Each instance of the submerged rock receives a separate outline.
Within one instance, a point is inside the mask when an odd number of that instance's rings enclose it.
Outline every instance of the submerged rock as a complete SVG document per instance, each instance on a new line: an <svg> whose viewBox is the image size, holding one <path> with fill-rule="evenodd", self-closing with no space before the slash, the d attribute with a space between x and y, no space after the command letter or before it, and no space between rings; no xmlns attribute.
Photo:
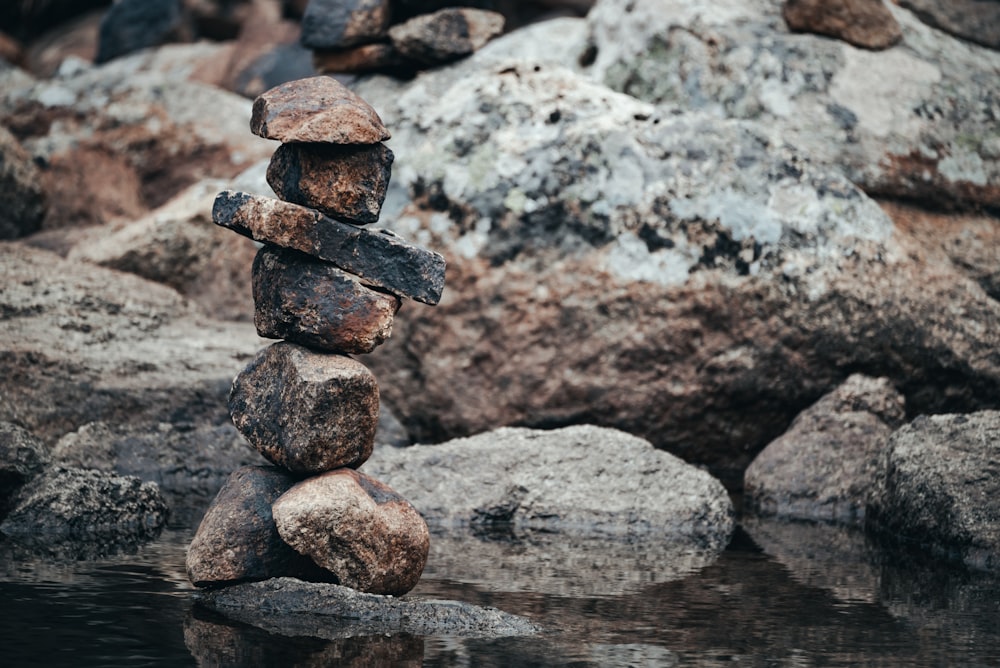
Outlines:
<svg viewBox="0 0 1000 668"><path fill-rule="evenodd" d="M280 578L257 583L245 584L199 594L199 604L233 619L256 626L279 635L311 636L331 639L352 636L382 634L405 634L488 638L533 635L540 632L540 628L526 618L508 614L494 608L484 608L454 601L403 599L364 593L339 585L308 583L289 578Z"/></svg>

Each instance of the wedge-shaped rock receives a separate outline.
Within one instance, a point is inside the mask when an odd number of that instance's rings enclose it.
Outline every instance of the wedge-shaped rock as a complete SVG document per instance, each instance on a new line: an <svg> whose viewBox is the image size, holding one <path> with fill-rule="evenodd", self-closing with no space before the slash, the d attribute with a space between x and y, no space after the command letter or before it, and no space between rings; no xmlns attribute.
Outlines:
<svg viewBox="0 0 1000 668"><path fill-rule="evenodd" d="M308 48L343 48L377 40L383 37L390 21L391 5L390 0L311 0L304 13L302 23L301 43Z"/></svg>
<svg viewBox="0 0 1000 668"><path fill-rule="evenodd" d="M394 490L373 478L349 469L341 469L303 481L281 496L273 505L273 513L278 531L284 541L319 565L335 574L342 585L368 593L401 595L413 588L421 576L429 550L429 533L426 523L414 507Z"/></svg>
<svg viewBox="0 0 1000 668"><path fill-rule="evenodd" d="M187 574L192 583L198 587L287 576L293 576L305 579L318 579L324 572L281 540L272 517L271 504L298 481L290 474L273 467L257 466L244 466L233 472L206 512L188 550L186 562Z"/></svg>
<svg viewBox="0 0 1000 668"><path fill-rule="evenodd" d="M375 144L391 137L373 107L332 77L318 76L285 83L265 92L254 100L250 125L252 133L268 139L275 139L285 143L299 142L349 144Z"/></svg>
<svg viewBox="0 0 1000 668"><path fill-rule="evenodd" d="M497 12L464 7L449 7L430 14L424 14L392 27L388 32L392 44L401 55L422 64L431 65L450 61L468 55L481 48L490 40L502 34L505 22L503 15Z"/></svg>
<svg viewBox="0 0 1000 668"><path fill-rule="evenodd" d="M271 462L297 474L315 474L346 466L359 466L371 456L378 415L379 392L374 375L362 364L346 356L317 353L292 343L279 342L261 351L234 380L230 396L229 407L234 424L253 446Z"/></svg>
<svg viewBox="0 0 1000 668"><path fill-rule="evenodd" d="M254 323L261 337L283 339L321 350L351 354L370 352L390 336L394 316L400 305L400 300L395 296L375 291L360 284L357 279L330 264L295 251L267 245L258 251L253 266L253 294L255 305Z"/></svg>
<svg viewBox="0 0 1000 668"><path fill-rule="evenodd" d="M390 179L393 154L384 144L356 146L294 143L282 145L273 155L267 171L267 181L280 199L312 208L337 219L361 225L377 222Z"/></svg>
<svg viewBox="0 0 1000 668"><path fill-rule="evenodd" d="M395 294L433 305L440 300L445 278L445 260L440 254L409 244L391 232L363 229L328 218L313 210L275 199L231 191L222 191L216 199L213 210L214 222L255 240L297 250L329 262L346 271L362 278L364 282L387 290Z"/></svg>

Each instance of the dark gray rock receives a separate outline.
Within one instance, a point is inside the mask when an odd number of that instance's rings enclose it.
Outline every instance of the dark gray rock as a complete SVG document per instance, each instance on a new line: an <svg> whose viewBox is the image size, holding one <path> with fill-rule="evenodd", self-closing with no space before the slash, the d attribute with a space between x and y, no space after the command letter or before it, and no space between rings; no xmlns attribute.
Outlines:
<svg viewBox="0 0 1000 668"><path fill-rule="evenodd" d="M895 432L878 463L874 487L867 510L866 526L890 538L917 544L936 554L950 557L976 568L994 570L1000 568L1000 444L1000 411L984 411L965 415L922 416Z"/></svg>
<svg viewBox="0 0 1000 668"><path fill-rule="evenodd" d="M214 586L244 581L286 576L334 581L307 558L302 556L282 541L275 526L270 506L299 480L288 473L274 467L246 466L233 472L205 514L188 549L186 560L186 571L191 582L198 587Z"/></svg>
<svg viewBox="0 0 1000 668"><path fill-rule="evenodd" d="M901 425L905 416L904 399L885 378L877 379L855 374L798 416L786 432L766 447L749 466L744 476L744 508L760 515L773 515L786 518L863 525L868 497L873 484L877 459L881 456L892 431Z"/></svg>
<svg viewBox="0 0 1000 668"><path fill-rule="evenodd" d="M365 467L365 473L384 481L414 504L433 527L455 527L506 528L557 532L571 535L639 538L654 537L669 544L715 550L724 548L733 529L732 505L722 485L713 477L636 437L615 430L580 425L551 431L507 428L437 445L423 445L400 449L379 449Z"/></svg>
<svg viewBox="0 0 1000 668"><path fill-rule="evenodd" d="M417 584L425 566L429 548L429 533L425 521L409 502L386 485L362 473L348 469L338 469L300 482L281 496L272 506L275 525L281 538L296 550L335 575L338 583L364 592L399 596L408 592Z"/></svg>
<svg viewBox="0 0 1000 668"><path fill-rule="evenodd" d="M452 7L412 18L389 29L388 34L393 47L400 55L423 65L434 65L448 62L468 55L481 48L491 39L502 34L505 21L503 15L497 12L463 7Z"/></svg>
<svg viewBox="0 0 1000 668"><path fill-rule="evenodd" d="M74 542L105 544L146 540L156 536L167 520L168 508L155 483L145 483L134 477L123 477L97 470L56 467L37 477L21 490L15 507L0 525L1 532L23 543L44 545Z"/></svg>
<svg viewBox="0 0 1000 668"><path fill-rule="evenodd" d="M233 381L229 404L233 423L254 447L272 463L298 474L315 474L346 466L357 467L369 458L373 448L380 395L375 378L364 365L346 356L318 353L292 343L280 342L263 349Z"/></svg>
<svg viewBox="0 0 1000 668"><path fill-rule="evenodd" d="M259 335L268 338L283 339L319 350L348 354L369 353L390 336L393 318L400 305L399 297L375 291L360 284L357 279L330 264L299 252L266 245L258 253L253 265L252 280L255 309L254 321Z"/></svg>
<svg viewBox="0 0 1000 668"><path fill-rule="evenodd" d="M944 2L937 0L900 0L899 4L912 11L924 22L958 37L994 49L1000 49L1000 4L995 0L951 0Z"/></svg>
<svg viewBox="0 0 1000 668"><path fill-rule="evenodd" d="M881 0L786 0L783 6L783 15L790 29L799 32L809 32L838 38L856 46L871 49L885 49L899 42L902 37L900 26Z"/></svg>
<svg viewBox="0 0 1000 668"><path fill-rule="evenodd" d="M454 601L419 599L401 600L393 597L362 593L339 585L308 583L288 578L280 578L257 583L244 584L199 594L198 603L230 618L259 627L279 635L309 636L333 639L351 636L382 634L404 634L490 638L497 637L535 635L541 629L526 618L508 614L494 608L484 608Z"/></svg>
<svg viewBox="0 0 1000 668"><path fill-rule="evenodd" d="M312 208L336 219L360 225L377 222L390 179L393 154L384 144L353 146L296 143L283 145L274 153L267 172L268 182L280 199Z"/></svg>
<svg viewBox="0 0 1000 668"><path fill-rule="evenodd" d="M310 48L344 48L367 42L377 41L384 37L390 19L391 5L390 0L311 0L303 14L301 40L302 44Z"/></svg>
<svg viewBox="0 0 1000 668"><path fill-rule="evenodd" d="M23 486L38 474L49 461L49 455L43 444L29 432L15 424L0 421L0 520L5 517L14 505L18 493Z"/></svg>
<svg viewBox="0 0 1000 668"><path fill-rule="evenodd" d="M182 0L121 0L110 6L101 23L96 62L102 63L142 49L159 45L167 41L182 28Z"/></svg>
<svg viewBox="0 0 1000 668"><path fill-rule="evenodd" d="M225 190L217 196L213 210L213 222L256 240L300 251L331 263L344 270L362 278L363 282L383 288L395 294L434 305L439 301L444 287L445 261L440 254L409 244L393 233L382 230L368 230L330 219L315 211L279 200Z"/></svg>
<svg viewBox="0 0 1000 668"><path fill-rule="evenodd" d="M39 183L40 175L30 156L20 145L15 137L4 127L0 124L0 240L19 238L30 234L40 229L46 210L46 200L45 195Z"/></svg>

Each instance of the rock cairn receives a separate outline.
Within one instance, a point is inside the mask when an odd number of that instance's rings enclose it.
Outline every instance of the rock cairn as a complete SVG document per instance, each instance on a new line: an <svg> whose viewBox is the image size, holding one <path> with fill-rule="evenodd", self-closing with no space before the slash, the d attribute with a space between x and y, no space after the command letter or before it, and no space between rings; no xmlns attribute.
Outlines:
<svg viewBox="0 0 1000 668"><path fill-rule="evenodd" d="M195 586L211 586L286 576L333 582L366 592L399 595L413 588L422 573L430 545L427 525L412 505L387 486L357 470L373 452L380 394L373 373L349 355L370 352L389 336L394 316L405 297L436 305L443 291L445 262L441 255L408 243L388 231L361 227L378 219L390 176L393 154L382 142L390 136L373 108L334 79L322 76L286 83L261 95L254 103L250 129L258 135L283 142L271 159L266 178L281 200L230 191L219 193L213 208L213 221L264 244L253 262L252 277L256 329L262 337L284 339L261 351L233 382L229 405L233 422L250 443L275 466L244 467L233 473L207 512L188 550L187 572Z"/></svg>

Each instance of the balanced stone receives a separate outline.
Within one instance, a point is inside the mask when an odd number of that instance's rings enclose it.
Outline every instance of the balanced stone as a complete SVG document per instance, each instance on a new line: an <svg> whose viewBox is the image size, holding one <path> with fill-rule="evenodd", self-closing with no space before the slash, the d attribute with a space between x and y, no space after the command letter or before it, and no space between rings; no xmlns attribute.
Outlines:
<svg viewBox="0 0 1000 668"><path fill-rule="evenodd" d="M261 337L283 339L318 349L347 354L369 353L389 337L394 316L400 305L400 298L365 287L355 278L330 264L295 251L272 246L260 248L253 264L252 280L255 309L254 323Z"/></svg>
<svg viewBox="0 0 1000 668"><path fill-rule="evenodd" d="M343 48L367 42L376 41L384 36L390 17L390 0L311 0L302 18L302 26L301 43L308 48Z"/></svg>
<svg viewBox="0 0 1000 668"><path fill-rule="evenodd" d="M447 62L472 53L503 32L504 24L504 15L492 11L460 7L452 7L416 17L390 28L388 33L392 44L401 55L427 65Z"/></svg>
<svg viewBox="0 0 1000 668"><path fill-rule="evenodd" d="M340 469L303 481L281 496L272 506L277 529L283 540L298 551L311 557L314 562L335 574L341 584L368 593L402 595L414 587L422 574L429 550L429 533L425 521L411 504L388 486L357 471Z"/></svg>
<svg viewBox="0 0 1000 668"><path fill-rule="evenodd" d="M346 466L356 467L366 461L372 452L378 415L379 392L374 376L364 365L346 356L317 353L289 342L280 342L263 349L234 380L229 401L229 408L234 424L253 446L271 462L297 474L315 474Z"/></svg>
<svg viewBox="0 0 1000 668"><path fill-rule="evenodd" d="M267 171L267 181L281 200L310 207L334 218L361 225L374 222L378 219L390 179L393 152L383 144L350 146L310 143L295 143L281 145L273 155Z"/></svg>
<svg viewBox="0 0 1000 668"><path fill-rule="evenodd" d="M313 210L276 199L224 190L217 196L213 209L213 222L258 241L297 250L329 262L350 273L360 277L367 283L387 290L395 294L433 305L440 300L445 278L445 260L440 254L408 243L390 232L364 229L329 218Z"/></svg>
<svg viewBox="0 0 1000 668"><path fill-rule="evenodd" d="M272 517L271 504L298 481L293 476L276 468L261 466L245 466L233 472L206 512L189 547L186 562L187 574L192 583L199 587L293 575L305 579L317 580L324 572L281 540Z"/></svg>
<svg viewBox="0 0 1000 668"><path fill-rule="evenodd" d="M299 142L348 144L375 144L390 138L390 134L373 108L359 96L331 77L318 76L284 83L262 94L254 101L250 125L252 132L267 139L276 139L284 143Z"/></svg>

